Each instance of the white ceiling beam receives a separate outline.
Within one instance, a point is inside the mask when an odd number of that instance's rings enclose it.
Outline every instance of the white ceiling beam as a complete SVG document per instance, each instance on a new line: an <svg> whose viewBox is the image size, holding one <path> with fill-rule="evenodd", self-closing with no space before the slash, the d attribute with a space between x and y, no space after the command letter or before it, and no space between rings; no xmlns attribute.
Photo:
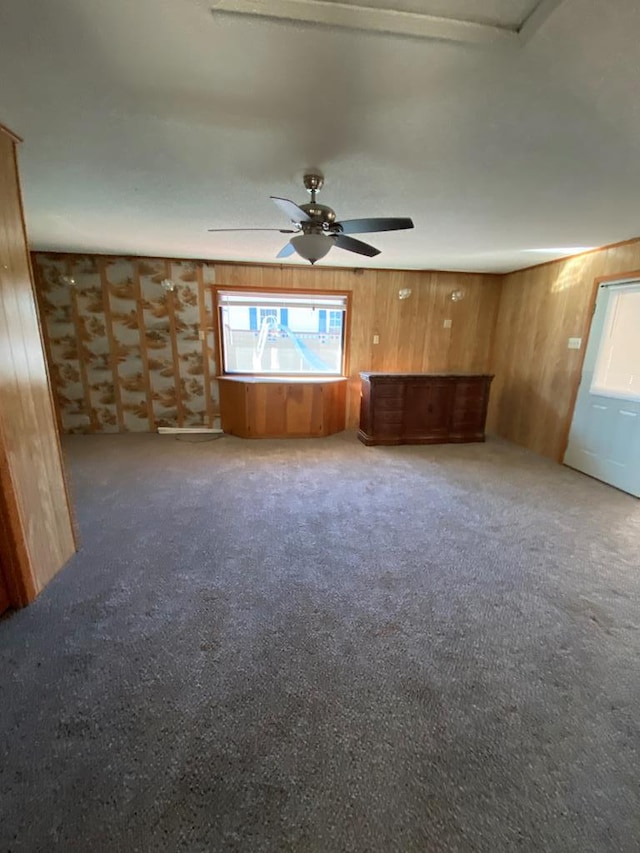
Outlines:
<svg viewBox="0 0 640 853"><path fill-rule="evenodd" d="M396 10L359 6L325 0L214 0L210 3L212 14L225 13L354 29L369 32L475 44L518 44L519 34L513 30L497 26Z"/></svg>
<svg viewBox="0 0 640 853"><path fill-rule="evenodd" d="M527 42L541 27L549 17L561 4L564 0L541 0L518 30L519 37L522 43Z"/></svg>

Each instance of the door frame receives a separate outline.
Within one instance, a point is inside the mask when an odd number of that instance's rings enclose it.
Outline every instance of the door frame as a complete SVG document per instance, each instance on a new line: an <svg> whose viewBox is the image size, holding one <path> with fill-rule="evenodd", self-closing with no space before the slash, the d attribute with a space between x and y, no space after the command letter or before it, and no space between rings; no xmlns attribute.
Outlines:
<svg viewBox="0 0 640 853"><path fill-rule="evenodd" d="M589 307L582 331L582 341L579 370L577 372L570 398L570 404L563 428L563 439L558 461L562 465L568 447L569 437L584 367L584 362L591 332L600 285L618 283L622 285L640 280L640 268L597 277L594 279L589 301Z"/></svg>

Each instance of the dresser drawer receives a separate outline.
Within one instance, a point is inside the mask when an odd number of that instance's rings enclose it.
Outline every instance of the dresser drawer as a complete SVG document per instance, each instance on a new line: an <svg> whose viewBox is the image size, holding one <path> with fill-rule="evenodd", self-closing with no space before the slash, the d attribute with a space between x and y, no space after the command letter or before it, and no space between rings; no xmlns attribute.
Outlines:
<svg viewBox="0 0 640 853"><path fill-rule="evenodd" d="M403 399L404 393L404 387L395 383L391 384L375 384L371 385L371 396L376 400L380 400L384 398L394 398L400 401Z"/></svg>
<svg viewBox="0 0 640 853"><path fill-rule="evenodd" d="M376 411L397 411L401 412L403 408L403 402L402 398L390 397L392 396L386 397L384 396L378 399L377 396L374 401Z"/></svg>
<svg viewBox="0 0 640 853"><path fill-rule="evenodd" d="M373 421L376 426L380 424L393 424L399 426L403 423L403 411L384 411L376 410L373 414Z"/></svg>

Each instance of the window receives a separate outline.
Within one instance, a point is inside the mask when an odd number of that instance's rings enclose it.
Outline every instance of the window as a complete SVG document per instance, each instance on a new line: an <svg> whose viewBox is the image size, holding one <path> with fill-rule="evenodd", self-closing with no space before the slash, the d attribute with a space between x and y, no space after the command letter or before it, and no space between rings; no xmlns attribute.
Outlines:
<svg viewBox="0 0 640 853"><path fill-rule="evenodd" d="M288 375L343 375L345 368L345 332L348 295L344 294L326 293L275 292L261 293L238 290L218 290L217 294L223 369L224 373Z"/></svg>
<svg viewBox="0 0 640 853"><path fill-rule="evenodd" d="M329 334L342 334L343 312L339 311L331 310L329 312Z"/></svg>
<svg viewBox="0 0 640 853"><path fill-rule="evenodd" d="M590 392L602 396L616 397L633 400L640 400L640 285L628 285L613 289L610 295Z"/></svg>
<svg viewBox="0 0 640 853"><path fill-rule="evenodd" d="M274 325L277 325L279 316L278 309L274 308L259 308L260 321L261 325L267 317L273 317L275 321Z"/></svg>

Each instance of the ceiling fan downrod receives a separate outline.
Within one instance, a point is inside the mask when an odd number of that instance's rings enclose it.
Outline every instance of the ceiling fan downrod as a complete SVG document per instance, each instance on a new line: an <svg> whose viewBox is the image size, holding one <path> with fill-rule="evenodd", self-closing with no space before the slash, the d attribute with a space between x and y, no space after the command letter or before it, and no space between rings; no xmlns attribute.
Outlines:
<svg viewBox="0 0 640 853"><path fill-rule="evenodd" d="M304 175L303 181L305 187L309 192L311 196L311 202L315 204L316 200L316 193L322 189L324 182L324 177L319 173L310 173Z"/></svg>

